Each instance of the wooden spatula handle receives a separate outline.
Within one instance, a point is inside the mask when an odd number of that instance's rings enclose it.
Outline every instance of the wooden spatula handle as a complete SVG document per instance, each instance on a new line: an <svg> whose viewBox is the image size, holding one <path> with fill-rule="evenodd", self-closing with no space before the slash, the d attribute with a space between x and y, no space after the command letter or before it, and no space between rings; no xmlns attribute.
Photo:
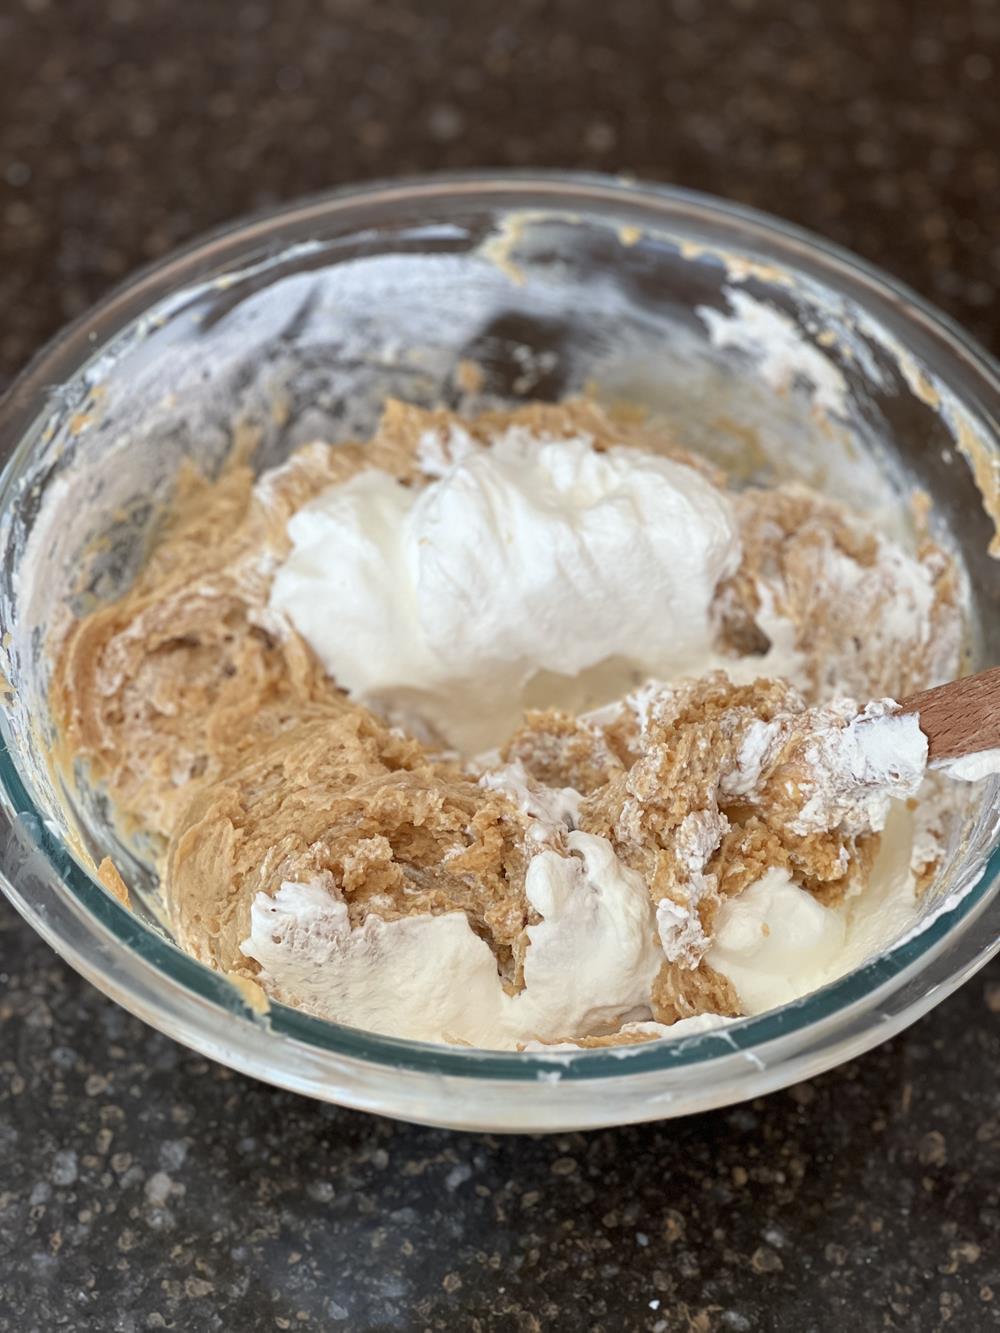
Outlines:
<svg viewBox="0 0 1000 1333"><path fill-rule="evenodd" d="M900 701L902 712L919 712L921 727L928 739L930 761L941 761L1000 747L1000 667L996 667L910 696Z"/></svg>

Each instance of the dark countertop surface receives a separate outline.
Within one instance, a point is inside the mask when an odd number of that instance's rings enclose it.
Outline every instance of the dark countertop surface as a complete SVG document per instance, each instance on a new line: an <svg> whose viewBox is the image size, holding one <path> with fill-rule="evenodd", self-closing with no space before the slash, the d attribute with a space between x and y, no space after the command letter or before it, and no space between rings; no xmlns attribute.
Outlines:
<svg viewBox="0 0 1000 1333"><path fill-rule="evenodd" d="M906 1033L847 1067L749 1105L663 1125L530 1140L454 1135L312 1104L211 1065L130 1018L64 966L3 903L0 907L0 1331L375 1329L748 1331L1000 1328L1000 966L996 962ZM784 215L853 248L919 289L992 348L1000 351L1000 113L1000 6L993 0L840 0L617 0L410 3L403 0L102 0L12 0L0 10L0 388L42 342L131 269L214 224L259 206L361 178L450 167L551 165L631 172L727 195Z"/></svg>

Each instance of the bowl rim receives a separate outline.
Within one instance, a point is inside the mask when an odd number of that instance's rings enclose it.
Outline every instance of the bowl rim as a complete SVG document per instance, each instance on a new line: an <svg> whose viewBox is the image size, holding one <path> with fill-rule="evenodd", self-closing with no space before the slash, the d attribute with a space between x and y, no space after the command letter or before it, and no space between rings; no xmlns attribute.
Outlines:
<svg viewBox="0 0 1000 1333"><path fill-rule="evenodd" d="M158 1022L126 975L105 986L103 969L73 942L70 921L85 922L91 949L122 954L178 994L208 1002L225 1019L246 1019L272 1054L289 1041L320 1056L343 1057L396 1070L509 1083L534 1083L548 1071L558 1071L562 1081L596 1080L707 1067L737 1054L754 1066L763 1047L817 1035L851 1016L879 1015L869 1046L916 1017L1000 948L995 929L984 939L971 939L976 920L995 902L1000 874L1000 847L994 849L977 881L914 935L854 971L789 1005L700 1034L622 1047L545 1052L502 1052L449 1047L388 1037L335 1024L276 1003L262 1017L226 978L185 954L113 899L50 832L29 794L6 736L0 759L0 799L17 844L40 852L54 879L75 900L41 913L8 874L1 884L16 907L71 963L119 1002L188 1044L206 1050L198 1023ZM21 371L0 400L0 493L5 494L38 420L51 412L51 387L69 382L171 293L192 293L210 278L277 262L289 253L288 231L362 207L461 200L518 212L538 206L550 213L644 214L644 231L676 234L682 221L741 229L733 239L779 246L782 261L808 274L818 272L834 290L859 286L872 307L890 310L950 352L964 373L963 401L971 404L995 439L1000 372L993 358L954 322L897 280L838 245L751 207L687 189L591 173L534 170L437 173L348 185L268 209L217 227L133 274L52 338ZM942 981L926 1004L911 1006L905 1019L891 1022L880 1006L943 948L964 939L963 959L953 982ZM258 1063L249 1072L286 1086L298 1086L290 1072ZM241 1061L213 1048L208 1052L241 1068ZM253 247L270 242L262 261ZM544 196L536 202L513 204L524 196Z"/></svg>

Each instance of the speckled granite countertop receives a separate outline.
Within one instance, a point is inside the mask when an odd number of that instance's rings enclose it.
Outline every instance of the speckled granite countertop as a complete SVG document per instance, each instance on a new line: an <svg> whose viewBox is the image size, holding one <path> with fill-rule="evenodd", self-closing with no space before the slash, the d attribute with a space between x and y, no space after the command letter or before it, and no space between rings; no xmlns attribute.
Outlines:
<svg viewBox="0 0 1000 1333"><path fill-rule="evenodd" d="M212 1066L128 1017L71 972L4 905L0 906L0 1331L383 1329L752 1331L1000 1328L1000 966L994 964L907 1033L852 1065L751 1105L665 1125L525 1141L445 1134L312 1104ZM43 340L132 268L221 220L274 201L360 178L445 167L553 165L627 171L728 195L782 214L842 242L912 283L996 350L1000 349L1000 161L997 154L1000 9L994 1L657 0L409 4L404 0L200 0L13 0L0 11L0 387Z"/></svg>

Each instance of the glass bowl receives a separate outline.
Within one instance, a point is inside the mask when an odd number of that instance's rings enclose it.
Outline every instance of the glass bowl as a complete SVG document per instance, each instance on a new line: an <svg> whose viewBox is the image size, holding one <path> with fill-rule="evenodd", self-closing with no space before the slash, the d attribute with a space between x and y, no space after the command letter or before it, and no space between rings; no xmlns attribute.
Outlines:
<svg viewBox="0 0 1000 1333"><path fill-rule="evenodd" d="M261 1012L251 996L175 948L159 915L154 881L128 848L110 847L97 793L75 801L50 772L46 643L69 615L120 590L135 572L181 459L217 468L242 425L254 429L256 466L270 466L307 439L365 437L386 397L469 408L593 389L667 413L678 436L747 479L796 475L899 527L900 496L919 487L933 496L936 531L962 557L972 598L969 664L1000 660L999 586L989 549L996 506L998 377L987 357L954 326L905 289L839 249L762 214L693 193L608 178L542 173L425 178L341 191L224 229L141 273L58 337L15 383L0 409L0 441L6 466L0 485L0 626L7 691L0 773L3 888L19 911L62 956L104 992L161 1031L238 1070L314 1097L428 1124L499 1132L578 1129L685 1114L749 1098L820 1072L891 1036L946 996L999 948L998 784L978 788L964 830L927 895L919 928L855 972L784 1008L694 1036L610 1049L504 1053L405 1042L324 1022L277 1004ZM98 883L92 866L110 850L136 889L128 911Z"/></svg>

